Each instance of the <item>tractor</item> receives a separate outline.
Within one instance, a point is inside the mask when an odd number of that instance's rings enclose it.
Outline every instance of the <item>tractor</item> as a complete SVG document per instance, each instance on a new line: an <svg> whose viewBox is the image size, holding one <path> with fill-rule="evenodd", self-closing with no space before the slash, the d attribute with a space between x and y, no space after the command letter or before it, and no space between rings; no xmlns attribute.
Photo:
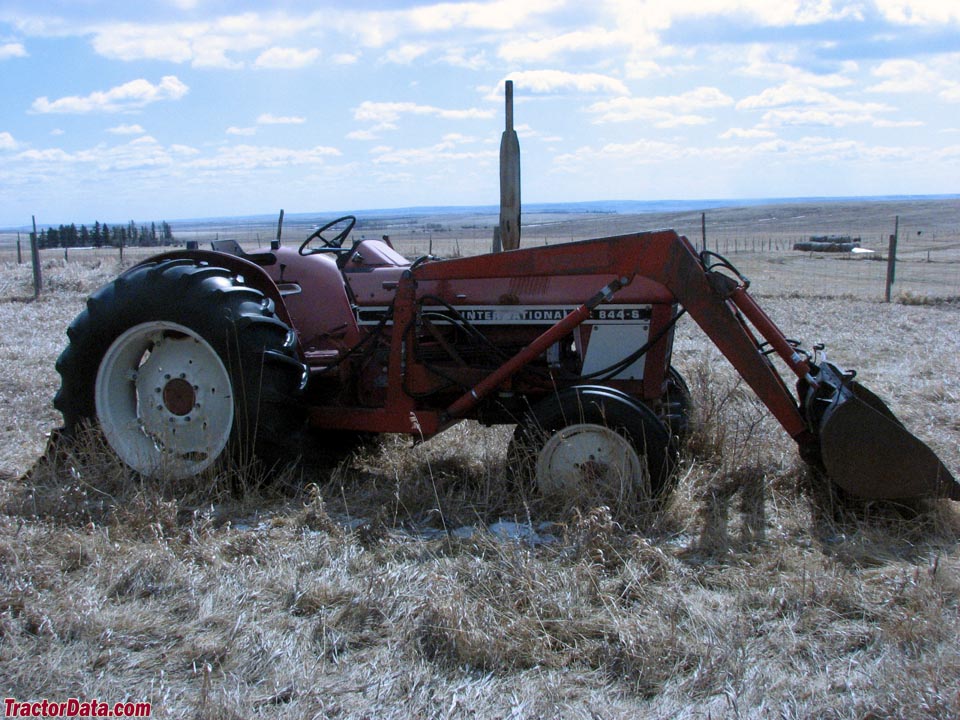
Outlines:
<svg viewBox="0 0 960 720"><path fill-rule="evenodd" d="M643 498L659 499L669 491L692 400L686 384L671 362L675 324L686 313L700 326L798 446L801 456L844 491L858 497L902 500L925 497L960 499L960 486L932 450L910 433L884 403L845 370L786 338L748 292L749 282L730 262L668 229L448 259L403 257L388 240L357 238L355 216L344 216L318 228L297 245L274 241L268 249L246 252L235 240L158 255L134 266L95 293L67 331L69 343L56 363L63 382L55 399L68 438L85 423L96 423L115 454L136 473L184 478L204 473L229 456L252 450L267 459L290 457L291 446L326 442L342 448L371 434L401 433L423 442L463 420L516 425L510 451L541 493L569 492L598 483L616 483ZM773 358L795 379L788 385Z"/></svg>

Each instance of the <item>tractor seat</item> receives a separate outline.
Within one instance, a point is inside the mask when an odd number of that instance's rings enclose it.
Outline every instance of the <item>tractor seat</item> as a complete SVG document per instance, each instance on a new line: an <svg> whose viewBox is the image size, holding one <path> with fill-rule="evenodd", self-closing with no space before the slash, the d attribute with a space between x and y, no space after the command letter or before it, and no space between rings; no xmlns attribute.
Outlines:
<svg viewBox="0 0 960 720"><path fill-rule="evenodd" d="M247 254L235 239L213 240L211 244L213 251L234 255L253 263L264 267L273 265L276 261L276 256L271 251L251 253Z"/></svg>

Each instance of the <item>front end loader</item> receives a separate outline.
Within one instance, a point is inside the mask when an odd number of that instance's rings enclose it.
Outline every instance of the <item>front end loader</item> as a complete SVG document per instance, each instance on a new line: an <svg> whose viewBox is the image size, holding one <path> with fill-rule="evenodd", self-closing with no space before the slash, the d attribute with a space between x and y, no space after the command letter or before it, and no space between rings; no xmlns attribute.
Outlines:
<svg viewBox="0 0 960 720"><path fill-rule="evenodd" d="M188 476L204 473L230 455L253 451L270 460L286 459L314 444L347 450L355 439L379 433L402 433L422 442L464 419L516 425L510 463L524 467L544 495L608 483L647 499L667 492L692 399L672 361L674 326L682 314L689 314L796 442L802 457L851 495L868 498L960 497L960 487L944 464L848 371L819 359L786 338L748 293L748 283L730 262L711 252L698 253L689 241L673 231L646 232L462 258L405 258L385 240L350 239L357 218L346 216L317 229L296 248L274 242L270 249L247 253L236 242L218 242L212 250L187 250L160 255L137 265L94 294L68 330L70 343L56 364L63 381L54 403L63 413L67 438L83 423L97 423L116 454L136 473ZM791 389L770 356L775 354L797 379Z"/></svg>

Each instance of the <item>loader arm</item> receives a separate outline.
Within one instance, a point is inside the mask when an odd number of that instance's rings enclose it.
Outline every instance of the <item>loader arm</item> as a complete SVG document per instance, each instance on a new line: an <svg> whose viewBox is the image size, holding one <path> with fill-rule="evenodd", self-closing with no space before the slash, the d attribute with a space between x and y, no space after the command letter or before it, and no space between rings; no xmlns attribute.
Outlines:
<svg viewBox="0 0 960 720"><path fill-rule="evenodd" d="M960 501L960 486L946 466L927 445L910 433L881 399L853 380L856 373L844 371L830 363L812 364L808 355L796 349L747 292L749 282L727 260L708 252L698 255L687 239L679 236L661 248L662 282L666 285L798 444L801 456L846 491L865 499L909 500L927 497L943 497ZM799 379L796 400L766 354L775 351ZM762 345L754 331L764 340ZM708 264L712 256L717 262Z"/></svg>
<svg viewBox="0 0 960 720"><path fill-rule="evenodd" d="M748 318L754 328L800 378L809 378L810 369L806 359L796 353L780 330L746 292L746 282L723 272L708 269L687 239L680 237L665 248L666 256L662 266L662 280L704 332L719 349L794 440L803 447L816 442L801 413L799 404L761 347L761 343L747 323Z"/></svg>
<svg viewBox="0 0 960 720"><path fill-rule="evenodd" d="M910 433L881 400L852 379L856 375L825 361L815 365L806 353L793 345L747 292L749 282L726 259L709 252L698 254L691 242L670 229L423 264L412 272L417 280L442 281L454 278L518 278L532 276L589 276L606 283L615 302L621 292L633 292L654 303L681 304L798 445L801 456L846 491L863 498L907 499L923 497L948 497L960 501L960 484L931 449ZM471 407L542 350L547 343L581 321L589 304L598 301L596 296L570 315L450 407L449 417L455 417ZM798 379L796 396L768 357L774 351ZM582 292L597 291L597 287L583 287Z"/></svg>
<svg viewBox="0 0 960 720"><path fill-rule="evenodd" d="M753 318L767 318L741 285L724 274L707 271L695 249L686 238L671 229L611 237L594 240L423 264L412 273L418 281L442 280L459 277L498 278L544 275L592 275L621 281L617 286L642 285L647 296L662 302L678 300L732 364L790 435L801 445L815 442L805 423L797 401L775 368L761 350L736 303L743 305ZM757 325L766 340L783 353L790 344L769 318ZM810 371L806 364L785 358L797 375L803 378ZM591 287L583 291L599 290Z"/></svg>

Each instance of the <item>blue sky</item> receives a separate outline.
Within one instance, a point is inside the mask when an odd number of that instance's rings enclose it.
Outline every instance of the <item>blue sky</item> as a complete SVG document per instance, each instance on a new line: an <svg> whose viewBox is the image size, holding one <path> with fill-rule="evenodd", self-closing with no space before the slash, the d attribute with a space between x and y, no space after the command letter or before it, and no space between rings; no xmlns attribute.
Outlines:
<svg viewBox="0 0 960 720"><path fill-rule="evenodd" d="M0 0L0 226L23 225L35 214L41 223L176 219L195 217L439 205L498 203L498 146L503 124L503 82L513 78L525 202L543 202L957 193L960 167L960 3L956 0L593 0L506 0L447 2L152 0Z"/></svg>

